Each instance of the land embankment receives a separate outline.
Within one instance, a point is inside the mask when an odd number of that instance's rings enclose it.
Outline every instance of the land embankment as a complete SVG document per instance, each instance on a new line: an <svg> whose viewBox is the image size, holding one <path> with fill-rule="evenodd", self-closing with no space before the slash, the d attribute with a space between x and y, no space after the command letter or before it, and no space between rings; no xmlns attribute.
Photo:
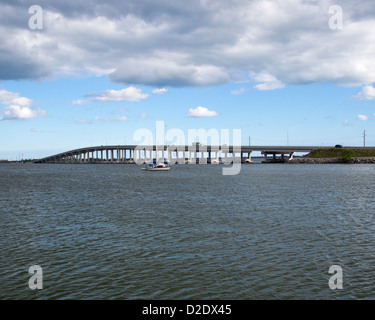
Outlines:
<svg viewBox="0 0 375 320"><path fill-rule="evenodd" d="M289 161L289 163L299 163L312 164L335 163L349 163L347 164L356 163L370 163L375 164L375 150L371 149L353 148L354 149L346 148L323 148L319 149L316 149L304 156L300 158L296 158Z"/></svg>
<svg viewBox="0 0 375 320"><path fill-rule="evenodd" d="M315 164L344 163L353 164L358 163L356 164L366 163L375 164L375 157L360 157L352 158L348 161L344 162L342 158L307 158L301 157L303 158L295 158L289 161L288 163L301 164Z"/></svg>

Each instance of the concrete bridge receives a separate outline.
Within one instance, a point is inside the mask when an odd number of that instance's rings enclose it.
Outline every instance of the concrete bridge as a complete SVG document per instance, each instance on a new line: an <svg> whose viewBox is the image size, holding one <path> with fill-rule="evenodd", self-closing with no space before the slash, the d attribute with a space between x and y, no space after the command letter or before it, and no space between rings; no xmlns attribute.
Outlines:
<svg viewBox="0 0 375 320"><path fill-rule="evenodd" d="M286 162L293 158L294 152L310 152L315 149L320 148L331 148L333 147L310 146L230 146L226 145L216 146L207 146L196 142L191 145L170 145L166 146L160 145L125 145L101 146L81 148L64 152L39 159L33 163L73 163L77 164L96 163L108 163L112 164L119 163L136 163L140 164L146 162L165 159L173 163L217 163L234 160L251 163L251 153L254 151L260 151L264 158L263 162Z"/></svg>

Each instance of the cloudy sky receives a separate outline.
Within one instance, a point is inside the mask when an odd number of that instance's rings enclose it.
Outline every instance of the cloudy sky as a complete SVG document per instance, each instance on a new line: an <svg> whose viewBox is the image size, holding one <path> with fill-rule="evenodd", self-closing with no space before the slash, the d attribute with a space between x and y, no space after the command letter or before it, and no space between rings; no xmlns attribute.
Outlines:
<svg viewBox="0 0 375 320"><path fill-rule="evenodd" d="M40 157L80 147L110 144L136 144L132 136L137 129L146 128L153 131L157 121L164 121L166 130L177 128L187 133L189 129L241 129L244 144L263 145L363 145L363 130L367 130L366 145L375 145L375 4L373 0L353 1L301 0L208 0L174 1L170 0L54 1L0 0L0 127L1 137L0 158L11 159Z"/></svg>

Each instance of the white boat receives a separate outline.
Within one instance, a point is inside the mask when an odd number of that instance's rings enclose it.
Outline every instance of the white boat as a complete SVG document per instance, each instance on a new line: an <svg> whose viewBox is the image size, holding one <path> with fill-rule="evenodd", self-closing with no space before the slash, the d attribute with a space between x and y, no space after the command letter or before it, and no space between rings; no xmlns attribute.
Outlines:
<svg viewBox="0 0 375 320"><path fill-rule="evenodd" d="M160 163L152 162L153 163L148 163L146 167L141 169L145 171L168 171L170 170L170 166L168 162L164 162Z"/></svg>

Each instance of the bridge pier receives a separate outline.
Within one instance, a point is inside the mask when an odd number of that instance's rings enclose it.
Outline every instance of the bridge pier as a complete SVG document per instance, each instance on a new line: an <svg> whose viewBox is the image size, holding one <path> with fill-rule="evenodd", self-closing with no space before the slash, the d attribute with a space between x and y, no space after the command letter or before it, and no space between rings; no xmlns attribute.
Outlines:
<svg viewBox="0 0 375 320"><path fill-rule="evenodd" d="M287 162L293 158L293 156L294 152L290 152L274 151L262 151L263 156L264 154L264 161L263 159L262 163L283 163ZM272 155L272 158L269 158L268 155ZM284 155L289 154L288 158ZM279 155L278 157L276 156Z"/></svg>
<svg viewBox="0 0 375 320"><path fill-rule="evenodd" d="M241 163L253 163L252 159L251 158L251 152L253 151L250 151L246 152L241 152ZM243 156L243 154L247 154L247 158Z"/></svg>

